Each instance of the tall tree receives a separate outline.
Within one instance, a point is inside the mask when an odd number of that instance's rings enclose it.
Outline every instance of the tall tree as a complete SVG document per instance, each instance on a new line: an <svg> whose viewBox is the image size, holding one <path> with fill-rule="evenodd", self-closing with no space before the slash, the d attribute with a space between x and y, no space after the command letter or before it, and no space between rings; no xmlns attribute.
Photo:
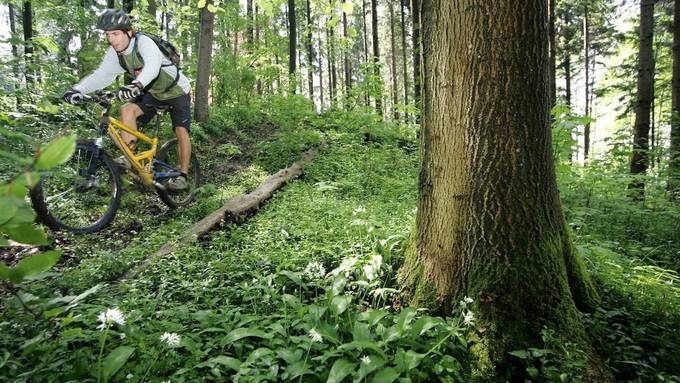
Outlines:
<svg viewBox="0 0 680 383"><path fill-rule="evenodd" d="M556 8L555 4L556 0L548 0L549 4L548 6L549 14L549 45L550 67L550 84L551 106L554 106L556 99L556 42L556 18L555 11L556 13Z"/></svg>
<svg viewBox="0 0 680 383"><path fill-rule="evenodd" d="M308 80L309 96L311 100L314 100L314 83L313 79L314 67L314 54L312 41L313 37L313 26L311 16L311 0L306 0L306 35L305 42L307 50L307 57L308 69L307 67Z"/></svg>
<svg viewBox="0 0 680 383"><path fill-rule="evenodd" d="M107 0L107 8L111 9L114 8L115 8L115 0Z"/></svg>
<svg viewBox="0 0 680 383"><path fill-rule="evenodd" d="M346 100L351 87L351 69L349 55L349 49L344 49L343 56L344 58L343 63L344 75L345 95ZM348 40L348 27L347 14L343 5L342 13L343 33L343 37L346 43ZM342 4L345 5L345 0L342 0Z"/></svg>
<svg viewBox="0 0 680 383"><path fill-rule="evenodd" d="M667 187L670 198L676 200L680 199L680 7L677 0L674 0L674 6L673 29L673 40L672 53L673 57L672 72L672 93L670 147L669 177Z"/></svg>
<svg viewBox="0 0 680 383"><path fill-rule="evenodd" d="M371 0L372 39L373 45L373 54L374 74L377 79L381 79L380 68L380 54L379 45L378 22L378 17L377 0ZM383 115L382 104L382 94L378 94L375 101L376 105L376 109L377 113L381 116Z"/></svg>
<svg viewBox="0 0 680 383"><path fill-rule="evenodd" d="M247 0L246 10L246 39L249 46L249 50L253 49L252 47L254 39L253 16L253 0Z"/></svg>
<svg viewBox="0 0 680 383"><path fill-rule="evenodd" d="M34 83L36 79L35 72L32 68L33 57L32 56L34 51L32 39L34 34L33 29L33 13L31 1L26 1L23 3L22 22L24 41L24 52L26 72L25 70L27 85Z"/></svg>
<svg viewBox="0 0 680 383"><path fill-rule="evenodd" d="M16 36L16 15L14 5L10 2L8 5L9 20L11 36L13 38ZM16 60L18 57L18 48L13 39L11 45L12 53L13 56Z"/></svg>
<svg viewBox="0 0 680 383"><path fill-rule="evenodd" d="M397 80L396 59L395 29L394 0L388 0L388 6L390 18L390 31L391 65L392 91L392 96L393 116L394 120L398 120L398 115L396 107L398 103L398 84Z"/></svg>
<svg viewBox="0 0 680 383"><path fill-rule="evenodd" d="M423 0L422 28L423 36L423 102L419 197L415 229L405 255L405 263L399 273L399 281L410 304L449 314L464 296L475 299L472 309L478 322L480 340L473 351L477 358L473 369L493 377L510 365L508 351L542 345L541 330L546 325L559 336L580 343L587 339L578 308L591 308L597 301L597 295L571 242L561 208L556 182L549 122L548 12L546 0L498 0L491 2L472 0ZM524 369L516 369L513 376L502 380L525 381Z"/></svg>
<svg viewBox="0 0 680 383"><path fill-rule="evenodd" d="M421 48L421 39L420 35L421 25L421 0L411 0L412 30L413 63L414 93L414 100L416 107L421 108ZM420 123L420 115L418 115L417 122Z"/></svg>
<svg viewBox="0 0 680 383"><path fill-rule="evenodd" d="M644 175L649 165L649 136L651 105L653 97L653 73L654 69L653 50L654 16L654 8L655 0L641 0L640 6L639 47L637 92L637 101L635 109L635 118L633 148L633 152L630 165L630 172L634 175ZM644 181L638 179L632 182L628 187L634 191L636 199L644 196Z"/></svg>
<svg viewBox="0 0 680 383"><path fill-rule="evenodd" d="M584 2L583 25L583 46L584 68L584 114L589 117L590 113L590 98L591 94L589 89L590 85L590 29L589 25L590 19L588 2ZM584 124L584 161L588 160L590 145L590 131L591 125L589 121Z"/></svg>
<svg viewBox="0 0 680 383"><path fill-rule="evenodd" d="M122 7L125 12L128 13L132 12L134 4L134 0L123 0L123 7Z"/></svg>
<svg viewBox="0 0 680 383"><path fill-rule="evenodd" d="M148 12L151 16L155 23L156 20L157 12L157 5L156 0L148 0L148 6L147 8Z"/></svg>
<svg viewBox="0 0 680 383"><path fill-rule="evenodd" d="M404 104L408 106L408 95L409 91L408 86L407 53L406 36L405 9L405 3L409 0L400 0L400 6L401 28L401 43L402 51L401 49L402 57L403 80L404 98Z"/></svg>
<svg viewBox="0 0 680 383"><path fill-rule="evenodd" d="M296 91L296 86L297 82L296 78L297 58L297 26L296 17L295 0L288 0L288 15L289 37L288 45L289 49L289 66L288 64L290 82L289 87L289 92L293 95Z"/></svg>
<svg viewBox="0 0 680 383"><path fill-rule="evenodd" d="M368 27L366 19L367 13L366 4L366 0L362 0L362 29L363 33L364 61L364 65L369 63L368 55L369 57L368 36ZM370 100L368 94L364 92L366 106L370 106Z"/></svg>
<svg viewBox="0 0 680 383"><path fill-rule="evenodd" d="M200 16L199 46L198 51L197 76L195 94L195 117L197 121L202 122L207 121L209 114L209 98L210 76L212 57L213 34L214 24L214 13L210 12L209 7L213 2L213 0L207 0L205 6L201 9Z"/></svg>

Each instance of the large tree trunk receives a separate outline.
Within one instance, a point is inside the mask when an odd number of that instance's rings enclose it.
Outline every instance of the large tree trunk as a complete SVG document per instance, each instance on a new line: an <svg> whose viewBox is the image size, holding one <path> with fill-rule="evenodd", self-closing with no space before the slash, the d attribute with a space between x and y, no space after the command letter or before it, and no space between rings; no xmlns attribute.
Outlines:
<svg viewBox="0 0 680 383"><path fill-rule="evenodd" d="M550 104L552 108L555 105L556 101L556 41L555 18L556 0L549 0L549 45L550 67L550 98L551 96Z"/></svg>
<svg viewBox="0 0 680 383"><path fill-rule="evenodd" d="M295 94L297 82L296 76L297 60L297 28L295 6L295 0L288 0L288 14L289 36L289 66L288 64L289 72L289 90L290 94Z"/></svg>
<svg viewBox="0 0 680 383"><path fill-rule="evenodd" d="M419 197L415 230L405 254L405 263L399 273L399 281L408 302L414 306L424 306L442 314L451 314L464 296L472 297L480 339L473 348L475 369L482 375L495 375L510 365L508 351L541 346L541 330L544 325L552 329L560 336L588 347L578 308L589 309L597 303L597 295L570 240L561 208L556 182L549 123L549 101L548 13L546 0L523 0L520 7L515 0L480 1L470 0L423 0L422 15L424 80ZM513 376L510 381L523 381L522 376ZM514 372L523 375L523 368Z"/></svg>
<svg viewBox="0 0 680 383"><path fill-rule="evenodd" d="M400 0L400 6L401 28L402 62L403 76L404 102L405 105L408 105L409 100L408 95L408 81L407 58L406 32L405 13L405 2L409 0Z"/></svg>
<svg viewBox="0 0 680 383"><path fill-rule="evenodd" d="M380 67L380 52L379 48L378 27L378 19L377 0L371 0L371 9L372 31L373 52L374 74L377 79L381 80ZM383 115L382 100L382 93L376 96L375 104L376 102L376 110L377 114L381 116Z"/></svg>
<svg viewBox="0 0 680 383"><path fill-rule="evenodd" d="M392 97L393 117L395 121L398 120L397 106L398 100L398 86L397 77L396 62L395 25L394 8L393 1L389 0L388 4L390 19L390 37L391 59L391 66L392 88Z"/></svg>
<svg viewBox="0 0 680 383"><path fill-rule="evenodd" d="M670 143L669 177L667 187L669 193L669 197L676 200L680 199L680 7L677 0L674 3L673 38L673 45L672 52L673 56L672 77L672 103Z"/></svg>
<svg viewBox="0 0 680 383"><path fill-rule="evenodd" d="M590 94L589 90L590 82L590 51L589 10L587 2L584 6L583 27L583 43L584 65L584 86L585 84L584 93L585 98L584 101L585 105L584 110L584 114L589 117L590 113L590 99L589 101ZM588 121L584 126L584 163L589 158L590 138L590 124Z"/></svg>
<svg viewBox="0 0 680 383"><path fill-rule="evenodd" d="M16 37L16 14L13 3L8 3L9 19L11 37ZM16 60L19 56L18 52L18 48L16 44L12 40L11 47L12 51L12 55Z"/></svg>
<svg viewBox="0 0 680 383"><path fill-rule="evenodd" d="M306 20L307 22L306 39L305 43L307 48L307 60L308 66L307 70L308 78L309 96L313 103L314 101L314 84L313 80L314 66L314 54L312 42L313 37L312 32L313 27L311 17L311 0L306 0Z"/></svg>
<svg viewBox="0 0 680 383"><path fill-rule="evenodd" d="M422 108L421 93L421 39L420 35L421 25L421 0L411 0L412 28L413 65L414 79L414 98L415 106L420 109ZM415 122L420 123L421 117L419 113Z"/></svg>
<svg viewBox="0 0 680 383"><path fill-rule="evenodd" d="M633 153L630 165L630 172L634 175L644 175L649 165L649 157L648 153L651 105L653 97L653 75L654 65L653 58L654 0L641 0L640 7L639 49L637 95L637 101L635 113L635 118L633 148ZM636 180L629 185L629 189L634 190L634 198L642 198L644 194L644 181Z"/></svg>
<svg viewBox="0 0 680 383"><path fill-rule="evenodd" d="M212 4L212 0L208 0L205 6L201 9L200 18L200 26L197 71L197 76L195 94L195 113L196 121L202 122L207 121L209 114L209 92L212 55L213 29L214 25L214 14L208 10L208 5Z"/></svg>

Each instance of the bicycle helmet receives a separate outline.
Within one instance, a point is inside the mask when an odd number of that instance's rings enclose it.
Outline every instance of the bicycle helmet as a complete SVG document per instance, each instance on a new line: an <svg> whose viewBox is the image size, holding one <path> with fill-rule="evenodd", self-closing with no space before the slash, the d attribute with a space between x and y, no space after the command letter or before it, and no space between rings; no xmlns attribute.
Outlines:
<svg viewBox="0 0 680 383"><path fill-rule="evenodd" d="M100 16L96 25L97 28L106 31L118 30L122 30L126 31L132 29L131 21L127 14L123 10L111 9L106 9Z"/></svg>

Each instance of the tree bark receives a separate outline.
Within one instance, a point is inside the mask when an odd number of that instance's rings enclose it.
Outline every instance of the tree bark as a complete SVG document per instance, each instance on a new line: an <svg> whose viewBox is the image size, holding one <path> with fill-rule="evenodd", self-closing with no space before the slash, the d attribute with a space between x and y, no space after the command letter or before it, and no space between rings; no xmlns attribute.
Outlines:
<svg viewBox="0 0 680 383"><path fill-rule="evenodd" d="M571 50L572 31L571 22L571 15L568 11L564 11L563 17L565 28L564 37L565 41L564 46L564 54L562 66L563 66L565 74L565 101L567 106L571 107L572 96L571 85L571 62L570 58Z"/></svg>
<svg viewBox="0 0 680 383"><path fill-rule="evenodd" d="M307 50L307 58L308 66L307 70L308 78L309 96L313 103L314 101L314 83L313 79L314 67L314 54L312 42L313 37L312 30L313 26L311 16L311 0L306 0L306 22L307 20L306 29L306 37L305 42Z"/></svg>
<svg viewBox="0 0 680 383"><path fill-rule="evenodd" d="M213 29L214 27L214 14L208 10L208 5L212 4L212 0L208 0L205 6L201 9L200 18L199 46L198 51L197 76L195 95L195 113L196 121L202 122L207 121L209 114L209 98L210 76L212 56Z"/></svg>
<svg viewBox="0 0 680 383"><path fill-rule="evenodd" d="M390 19L390 37L391 59L391 66L392 88L392 97L393 117L395 121L398 120L397 106L398 102L398 84L397 79L396 60L395 27L394 7L393 0L388 0L388 4Z"/></svg>
<svg viewBox="0 0 680 383"><path fill-rule="evenodd" d="M633 148L633 153L630 165L630 172L634 175L644 175L649 165L649 157L648 153L651 105L653 97L653 72L654 68L653 57L654 0L641 0L640 6L639 49L637 92L637 101L635 113L635 118ZM644 180L635 180L629 186L634 198L644 198Z"/></svg>
<svg viewBox="0 0 680 383"><path fill-rule="evenodd" d="M346 103L351 87L351 69L349 57L349 49L345 48L343 53L344 61L343 59L344 79L345 97ZM346 42L348 40L348 26L347 15L343 10L342 14L343 30L343 36ZM343 5L346 0L342 0Z"/></svg>
<svg viewBox="0 0 680 383"><path fill-rule="evenodd" d="M412 28L413 65L414 79L414 101L415 105L419 110L422 109L421 92L421 39L420 35L421 25L421 0L411 0ZM420 123L422 115L418 114L416 119L416 123Z"/></svg>
<svg viewBox="0 0 680 383"><path fill-rule="evenodd" d="M337 99L338 90L336 54L335 32L335 28L331 27L328 30L328 34L329 74L330 89L332 93L331 99L334 103ZM333 5L333 0L329 0L329 5L331 5L331 10Z"/></svg>
<svg viewBox="0 0 680 383"><path fill-rule="evenodd" d="M133 9L134 4L134 0L123 0L123 4L122 8L125 12L129 14Z"/></svg>
<svg viewBox="0 0 680 383"><path fill-rule="evenodd" d="M10 27L11 37L15 37L16 35L16 14L13 3L8 3L9 13L9 21ZM12 54L15 59L17 59L19 55L18 53L18 49L17 45L13 42L11 44Z"/></svg>
<svg viewBox="0 0 680 383"><path fill-rule="evenodd" d="M362 0L362 23L363 31L364 61L364 65L369 63L368 57L369 53L368 40L368 34L366 16L367 12L366 7L366 0ZM364 93L365 102L366 106L370 106L370 100L368 94Z"/></svg>
<svg viewBox="0 0 680 383"><path fill-rule="evenodd" d="M556 0L549 0L549 7L548 5L549 12L549 45L550 67L550 87L551 107L555 106L556 100L556 44L555 15L555 6Z"/></svg>
<svg viewBox="0 0 680 383"><path fill-rule="evenodd" d="M147 10L150 15L151 15L155 23L156 21L157 9L157 5L156 0L148 0L148 6Z"/></svg>
<svg viewBox="0 0 680 383"><path fill-rule="evenodd" d="M588 346L587 338L577 308L591 309L599 300L579 257L571 243L558 196L552 149L549 110L548 12L546 0L524 0L519 7L515 0L480 1L472 0L422 0L423 62L423 103L419 195L415 229L405 255L405 262L397 277L406 299L413 306L424 306L443 314L450 315L465 295L474 298L473 309L481 339L473 346L474 370L483 379L511 370L509 351L542 346L541 331L543 325L553 329L559 337ZM525 369L515 369L510 381L524 381Z"/></svg>
<svg viewBox="0 0 680 383"><path fill-rule="evenodd" d="M409 0L400 0L400 6L401 28L402 62L403 76L404 102L405 105L408 105L409 101L408 94L409 92L408 85L407 54L406 35L405 10L405 2Z"/></svg>
<svg viewBox="0 0 680 383"><path fill-rule="evenodd" d="M297 28L295 6L295 0L288 0L288 13L289 35L289 90L290 94L295 94L297 81L296 79L297 57Z"/></svg>
<svg viewBox="0 0 680 383"><path fill-rule="evenodd" d="M256 3L254 13L255 33L254 39L257 49L260 45L260 36L259 13L259 7ZM256 87L258 95L263 95L262 84L262 80L258 77L256 83ZM256 74L257 76L257 71Z"/></svg>
<svg viewBox="0 0 680 383"><path fill-rule="evenodd" d="M672 71L672 93L670 147L669 176L667 186L669 197L674 200L680 200L680 7L677 0L674 3L673 38L672 54L673 58Z"/></svg>
<svg viewBox="0 0 680 383"><path fill-rule="evenodd" d="M107 0L107 8L111 9L114 8L115 8L115 0Z"/></svg>
<svg viewBox="0 0 680 383"><path fill-rule="evenodd" d="M377 0L371 0L372 39L373 45L373 54L374 74L376 78L381 81L380 64L380 58L379 41ZM382 98L382 94L378 94L375 101L376 111L378 115L383 116Z"/></svg>
<svg viewBox="0 0 680 383"><path fill-rule="evenodd" d="M252 47L254 39L253 16L253 0L247 0L246 25L246 37L248 45L248 51L252 51L253 47Z"/></svg>
<svg viewBox="0 0 680 383"><path fill-rule="evenodd" d="M33 18L32 3L26 0L23 4L22 21L24 40L24 57L26 82L27 86L33 84L36 80L35 72L32 67L34 61L32 56L34 51L32 40L33 34Z"/></svg>
<svg viewBox="0 0 680 383"><path fill-rule="evenodd" d="M584 113L587 116L591 115L589 98L590 96L589 88L590 84L590 45L589 18L590 18L588 5L586 2L584 5L583 30L583 43L584 65L584 78L585 80L584 97L584 104L585 102ZM584 126L584 163L588 160L589 156L590 140L590 124L588 121Z"/></svg>

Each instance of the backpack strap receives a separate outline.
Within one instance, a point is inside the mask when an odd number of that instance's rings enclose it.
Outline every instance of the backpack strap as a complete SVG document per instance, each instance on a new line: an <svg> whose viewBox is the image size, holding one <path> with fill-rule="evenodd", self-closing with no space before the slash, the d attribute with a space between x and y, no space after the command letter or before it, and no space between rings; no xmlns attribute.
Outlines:
<svg viewBox="0 0 680 383"><path fill-rule="evenodd" d="M139 35L146 35L141 31L135 32L135 41L133 45L133 53L138 61L143 65L143 59L139 53L137 48L137 44L139 40ZM128 68L123 56L121 53L117 53L118 58L120 66L126 70L132 75L134 76L134 68ZM177 84L180 76L180 68L176 66L176 75L174 81L163 90L163 93L167 91ZM172 62L169 64L161 64L161 67L174 66L176 65ZM156 81L158 77L146 86L147 88L151 86Z"/></svg>

